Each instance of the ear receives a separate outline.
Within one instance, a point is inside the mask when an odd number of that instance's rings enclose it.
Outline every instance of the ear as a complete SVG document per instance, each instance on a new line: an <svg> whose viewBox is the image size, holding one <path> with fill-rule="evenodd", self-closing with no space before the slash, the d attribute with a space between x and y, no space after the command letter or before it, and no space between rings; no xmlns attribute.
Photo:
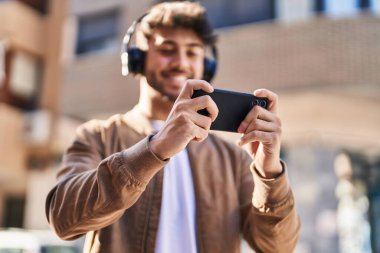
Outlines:
<svg viewBox="0 0 380 253"><path fill-rule="evenodd" d="M130 73L135 74L142 74L144 73L145 57L145 52L140 49L136 47L132 47L128 49L128 68Z"/></svg>
<svg viewBox="0 0 380 253"><path fill-rule="evenodd" d="M214 60L208 59L210 58L205 57L204 60L204 67L203 80L208 81L206 82L211 82L216 72L217 66L217 62Z"/></svg>

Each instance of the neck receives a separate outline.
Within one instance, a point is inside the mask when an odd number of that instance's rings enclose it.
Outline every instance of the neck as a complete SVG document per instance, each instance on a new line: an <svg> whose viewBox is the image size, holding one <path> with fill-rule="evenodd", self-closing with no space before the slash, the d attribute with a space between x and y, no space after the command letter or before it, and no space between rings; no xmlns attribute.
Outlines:
<svg viewBox="0 0 380 253"><path fill-rule="evenodd" d="M152 88L146 81L146 80L143 76L140 81L140 95L138 105L139 110L149 119L154 120L166 120L171 110L173 103L168 99L164 97L157 91Z"/></svg>

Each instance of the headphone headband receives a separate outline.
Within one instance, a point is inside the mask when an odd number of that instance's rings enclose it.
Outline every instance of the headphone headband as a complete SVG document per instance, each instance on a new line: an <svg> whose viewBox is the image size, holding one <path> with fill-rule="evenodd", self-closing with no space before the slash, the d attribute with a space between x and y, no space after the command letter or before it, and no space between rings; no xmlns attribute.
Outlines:
<svg viewBox="0 0 380 253"><path fill-rule="evenodd" d="M131 24L122 40L121 58L122 70L122 75L126 77L129 73L136 74L144 74L145 56L145 51L142 50L134 46L130 46L131 39L136 30L137 25L142 21L144 17L150 13L145 13ZM213 59L206 57L204 59L204 67L203 80L209 81L210 83L216 72L218 56L217 49L215 45L208 45L210 46Z"/></svg>

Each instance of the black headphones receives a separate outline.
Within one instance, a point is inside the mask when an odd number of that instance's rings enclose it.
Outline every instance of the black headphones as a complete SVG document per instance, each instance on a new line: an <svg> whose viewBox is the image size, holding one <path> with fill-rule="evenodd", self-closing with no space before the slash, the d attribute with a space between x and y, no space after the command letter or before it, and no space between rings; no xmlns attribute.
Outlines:
<svg viewBox="0 0 380 253"><path fill-rule="evenodd" d="M146 13L132 23L132 25L128 28L127 32L124 37L122 43L121 61L122 67L122 75L126 77L129 73L136 74L144 74L145 56L145 51L140 49L135 46L130 46L131 37L132 37L136 29L136 27L148 13ZM210 82L214 76L216 72L217 68L217 49L215 45L211 45L211 51L213 59L205 57L204 60L204 67L203 80Z"/></svg>

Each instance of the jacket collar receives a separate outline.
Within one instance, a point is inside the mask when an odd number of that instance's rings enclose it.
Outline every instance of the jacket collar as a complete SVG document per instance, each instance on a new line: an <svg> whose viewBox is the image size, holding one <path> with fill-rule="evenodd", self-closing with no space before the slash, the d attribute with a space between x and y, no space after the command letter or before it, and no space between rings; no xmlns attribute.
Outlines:
<svg viewBox="0 0 380 253"><path fill-rule="evenodd" d="M148 118L136 104L132 110L123 115L123 121L130 127L137 132L142 135L148 135L152 134L156 132L153 128L151 122Z"/></svg>

